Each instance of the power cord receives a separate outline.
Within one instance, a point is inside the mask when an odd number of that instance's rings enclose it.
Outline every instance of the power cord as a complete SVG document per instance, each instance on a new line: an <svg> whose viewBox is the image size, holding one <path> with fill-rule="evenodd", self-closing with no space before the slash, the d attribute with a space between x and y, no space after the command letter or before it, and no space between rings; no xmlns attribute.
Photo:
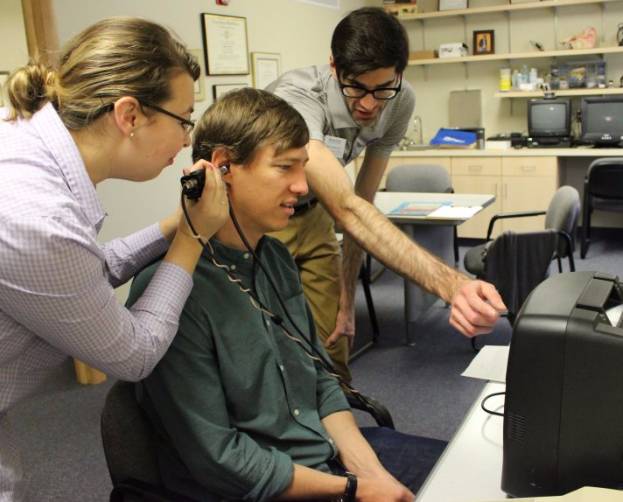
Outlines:
<svg viewBox="0 0 623 502"><path fill-rule="evenodd" d="M504 417L504 413L499 412L489 409L485 406L486 402L491 398L496 396L505 395L505 390L504 392L500 392L492 393L484 397L481 402L481 406L482 410L489 414L493 415L498 416Z"/></svg>

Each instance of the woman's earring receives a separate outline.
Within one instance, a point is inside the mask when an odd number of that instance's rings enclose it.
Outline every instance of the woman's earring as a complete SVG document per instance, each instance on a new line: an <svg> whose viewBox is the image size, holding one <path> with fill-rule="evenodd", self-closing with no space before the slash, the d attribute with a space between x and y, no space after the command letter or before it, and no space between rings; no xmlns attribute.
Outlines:
<svg viewBox="0 0 623 502"><path fill-rule="evenodd" d="M129 136L131 140L133 137L134 139L134 132L131 132Z"/></svg>

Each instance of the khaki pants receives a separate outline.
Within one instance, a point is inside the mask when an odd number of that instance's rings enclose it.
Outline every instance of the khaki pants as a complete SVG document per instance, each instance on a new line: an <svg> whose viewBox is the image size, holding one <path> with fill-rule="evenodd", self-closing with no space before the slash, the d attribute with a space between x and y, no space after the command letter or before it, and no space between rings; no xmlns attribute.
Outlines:
<svg viewBox="0 0 623 502"><path fill-rule="evenodd" d="M293 216L287 228L270 234L284 243L294 258L299 269L305 296L310 306L319 338L324 342L335 328L340 292L341 253L339 244L336 239L333 219L319 203L299 216ZM337 371L348 383L352 379L348 366L349 346L347 337L342 337L332 348L326 349Z"/></svg>

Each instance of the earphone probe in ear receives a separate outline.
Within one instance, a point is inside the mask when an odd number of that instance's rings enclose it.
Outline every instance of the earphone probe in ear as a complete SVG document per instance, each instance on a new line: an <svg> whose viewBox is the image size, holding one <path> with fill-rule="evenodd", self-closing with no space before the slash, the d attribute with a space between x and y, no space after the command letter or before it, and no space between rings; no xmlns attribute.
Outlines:
<svg viewBox="0 0 623 502"><path fill-rule="evenodd" d="M189 174L181 177L180 181L182 186L182 192L189 200L196 200L200 198L205 184L205 169L197 169ZM229 164L223 164L219 166L219 171L223 175L229 172Z"/></svg>

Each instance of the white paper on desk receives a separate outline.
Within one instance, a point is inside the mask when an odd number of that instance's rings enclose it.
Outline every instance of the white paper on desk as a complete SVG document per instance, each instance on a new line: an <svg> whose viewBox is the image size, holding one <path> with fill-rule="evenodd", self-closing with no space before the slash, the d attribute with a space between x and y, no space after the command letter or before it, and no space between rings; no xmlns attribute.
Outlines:
<svg viewBox="0 0 623 502"><path fill-rule="evenodd" d="M589 487L584 487L562 496L526 498L513 499L514 502L600 502L623 502L623 491L601 488ZM508 498L503 500L487 501L488 502L508 502Z"/></svg>
<svg viewBox="0 0 623 502"><path fill-rule="evenodd" d="M473 359L467 368L462 374L463 376L505 383L508 356L509 350L509 346L503 346L485 345Z"/></svg>
<svg viewBox="0 0 623 502"><path fill-rule="evenodd" d="M437 218L460 219L469 219L483 208L480 206L459 206L443 205L428 214L427 218Z"/></svg>

